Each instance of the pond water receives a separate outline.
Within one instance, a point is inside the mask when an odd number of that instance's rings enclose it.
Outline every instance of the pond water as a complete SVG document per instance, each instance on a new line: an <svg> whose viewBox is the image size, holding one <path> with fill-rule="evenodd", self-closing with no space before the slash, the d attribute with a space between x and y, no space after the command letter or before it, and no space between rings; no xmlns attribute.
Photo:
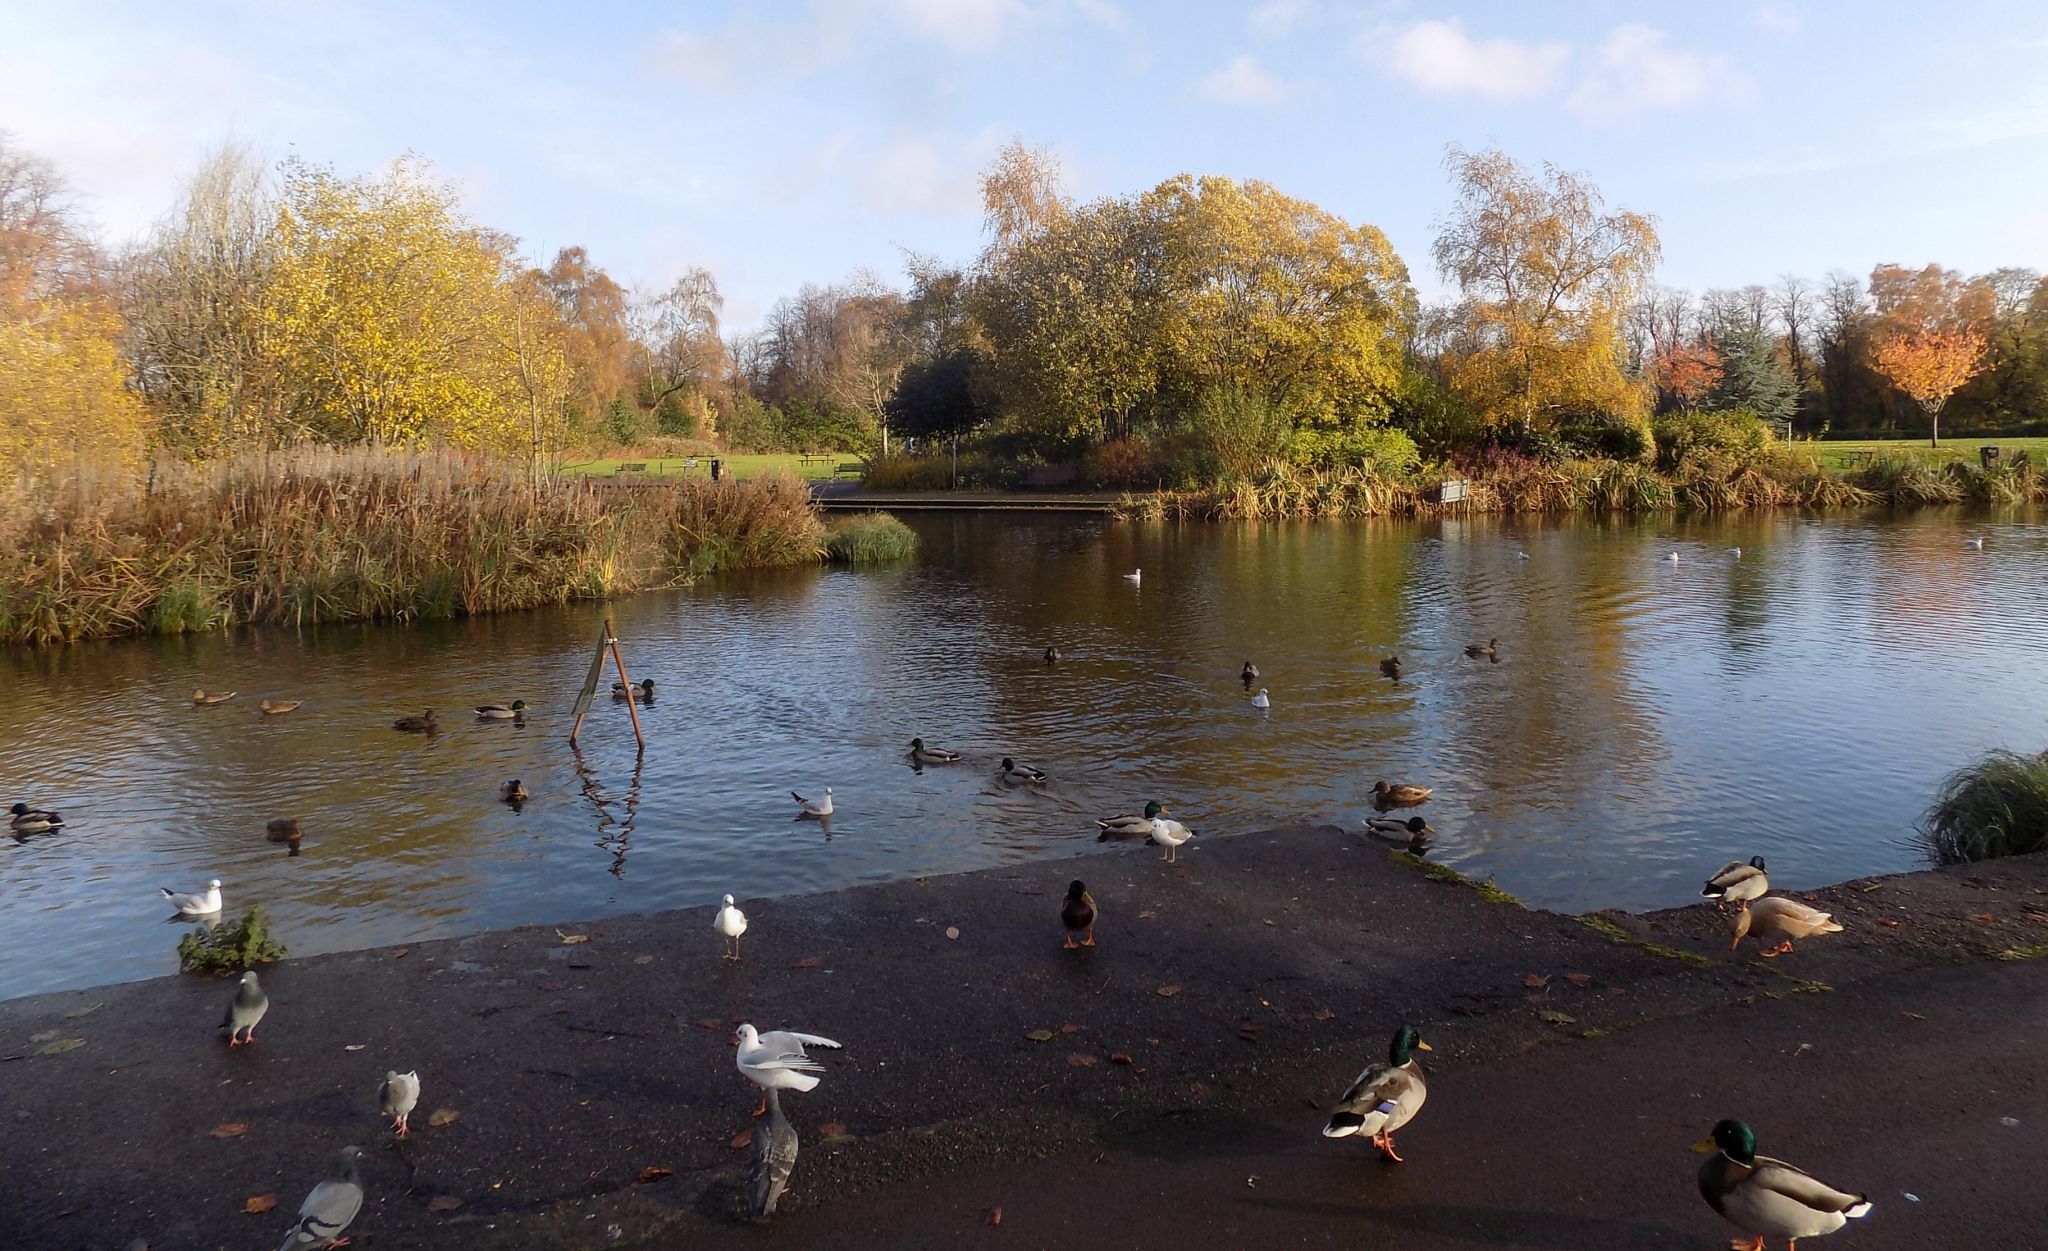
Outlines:
<svg viewBox="0 0 2048 1251"><path fill-rule="evenodd" d="M2040 749L2048 739L2048 527L2038 515L1935 512L1896 517L1390 522L1169 527L1017 514L926 514L918 559L893 568L739 574L614 605L630 671L658 679L638 767L623 705L599 698L577 756L563 741L604 610L595 605L435 624L255 631L0 654L0 790L66 815L62 833L0 843L0 997L167 973L180 929L155 893L224 879L229 912L262 901L296 955L626 912L936 873L1097 848L1092 821L1160 799L1198 832L1236 833L1299 820L1357 822L1379 778L1433 785L1434 857L1550 908L1658 907L1695 899L1700 879L1727 859L1766 854L1775 883L1795 889L1922 862L1911 832L1941 775L1989 746ZM903 752L913 734L965 754L964 764L913 772ZM833 827L795 821L789 791L836 790ZM995 762L1007 753L1052 775L1042 792L997 785ZM472 721L468 706L519 697L533 707L526 726ZM264 839L271 817L298 816L306 842L296 858ZM1236 674L1248 656L1262 668L1272 710L1252 711ZM395 733L390 719L429 705L443 716L432 738ZM516 813L494 796L515 775L533 797ZM263 696L307 701L281 719L256 714ZM1464 657L1463 643L1499 637L1499 662ZM241 693L214 708L190 704L200 687ZM1386 680L1375 662L1393 652L1407 663L1403 680Z"/></svg>

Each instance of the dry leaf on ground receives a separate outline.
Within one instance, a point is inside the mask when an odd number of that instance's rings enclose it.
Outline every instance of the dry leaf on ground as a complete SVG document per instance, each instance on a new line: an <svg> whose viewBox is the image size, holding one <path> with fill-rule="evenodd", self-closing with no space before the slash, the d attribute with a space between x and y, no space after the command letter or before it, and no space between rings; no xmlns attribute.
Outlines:
<svg viewBox="0 0 2048 1251"><path fill-rule="evenodd" d="M1327 1021L1335 1019L1337 1014L1333 1011L1327 1008L1319 1008L1314 1011L1313 1016L1316 1021Z"/></svg>
<svg viewBox="0 0 2048 1251"><path fill-rule="evenodd" d="M225 1122L216 1125L210 1132L211 1136L221 1139L233 1138L246 1134L251 1127L250 1123L244 1122Z"/></svg>
<svg viewBox="0 0 2048 1251"><path fill-rule="evenodd" d="M1586 988L1592 984L1593 978L1589 975L1582 973L1566 973L1565 980L1574 986L1580 988Z"/></svg>
<svg viewBox="0 0 2048 1251"><path fill-rule="evenodd" d="M248 1214L261 1214L266 1213L276 1207L278 1200L274 1192L247 1197L245 1201L243 1211Z"/></svg>
<svg viewBox="0 0 2048 1251"><path fill-rule="evenodd" d="M643 1184L653 1182L673 1175L673 1169L657 1166L647 1166L642 1169L638 1176L638 1181Z"/></svg>
<svg viewBox="0 0 2048 1251"><path fill-rule="evenodd" d="M945 929L945 937L950 940L957 940L960 935L960 931L958 927L950 926Z"/></svg>
<svg viewBox="0 0 2048 1251"><path fill-rule="evenodd" d="M836 1139L850 1137L845 1125L838 1122L829 1122L819 1127L819 1136L822 1141L830 1141Z"/></svg>
<svg viewBox="0 0 2048 1251"><path fill-rule="evenodd" d="M585 934L567 934L557 930L556 932L564 945L574 945L590 942L590 936Z"/></svg>
<svg viewBox="0 0 2048 1251"><path fill-rule="evenodd" d="M1067 1063L1070 1067L1081 1068L1092 1068L1098 1065L1098 1058L1093 1055L1082 1053L1071 1053L1067 1058Z"/></svg>
<svg viewBox="0 0 2048 1251"><path fill-rule="evenodd" d="M1035 1029L1030 1031L1025 1035L1028 1040L1040 1043L1051 1041L1054 1036L1054 1032L1048 1029Z"/></svg>
<svg viewBox="0 0 2048 1251"><path fill-rule="evenodd" d="M1110 1061L1114 1064L1125 1065L1129 1065L1133 1063L1132 1057L1128 1054L1123 1052L1115 1052L1110 1055Z"/></svg>
<svg viewBox="0 0 2048 1251"><path fill-rule="evenodd" d="M1003 1208L998 1206L985 1209L986 1215L986 1223L993 1227L1000 1227L1003 1219Z"/></svg>
<svg viewBox="0 0 2048 1251"><path fill-rule="evenodd" d="M809 956L798 959L789 966L793 969L810 969L819 967L822 963L822 958L817 956Z"/></svg>
<svg viewBox="0 0 2048 1251"><path fill-rule="evenodd" d="M457 1110L443 1107L433 1110L427 1118L428 1127L437 1128L444 1127L455 1122L461 1115Z"/></svg>
<svg viewBox="0 0 2048 1251"><path fill-rule="evenodd" d="M437 1195L428 1202L427 1209L430 1213L442 1213L455 1210L463 1206L463 1200L455 1195Z"/></svg>
<svg viewBox="0 0 2048 1251"><path fill-rule="evenodd" d="M1165 985L1157 988L1155 993L1158 997L1171 998L1180 994L1182 989L1179 985Z"/></svg>
<svg viewBox="0 0 2048 1251"><path fill-rule="evenodd" d="M1080 1025L1072 1023L1064 1023L1059 1028L1059 1033L1068 1035L1080 1032L1082 1028Z"/></svg>
<svg viewBox="0 0 2048 1251"><path fill-rule="evenodd" d="M1532 973L1525 974L1522 980L1525 987L1532 989L1541 989L1547 986L1550 980L1549 976Z"/></svg>
<svg viewBox="0 0 2048 1251"><path fill-rule="evenodd" d="M753 1137L753 1131L750 1129L741 1131L730 1140L729 1147L733 1150L743 1150L751 1144Z"/></svg>
<svg viewBox="0 0 2048 1251"><path fill-rule="evenodd" d="M654 961L654 957L649 954L643 954L635 957L632 963L643 966L650 964Z"/></svg>

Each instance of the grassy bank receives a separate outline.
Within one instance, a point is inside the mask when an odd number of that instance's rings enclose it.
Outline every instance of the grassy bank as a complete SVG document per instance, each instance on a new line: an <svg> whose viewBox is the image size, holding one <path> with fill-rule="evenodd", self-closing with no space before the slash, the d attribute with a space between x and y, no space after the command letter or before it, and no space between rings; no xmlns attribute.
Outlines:
<svg viewBox="0 0 2048 1251"><path fill-rule="evenodd" d="M826 537L826 551L829 559L848 564L877 563L905 559L915 554L917 543L917 534L896 517L886 512L874 512L841 519L832 524Z"/></svg>
<svg viewBox="0 0 2048 1251"><path fill-rule="evenodd" d="M1925 440L1828 440L1799 445L1810 450L1825 469L1838 473L1855 471L1880 458L1905 457L1935 465L1959 462L1978 463L1980 447L1997 446L2005 459L2024 451L2035 461L2048 457L2048 437L1975 437L1964 435L1945 435L1940 447L1930 447Z"/></svg>
<svg viewBox="0 0 2048 1251"><path fill-rule="evenodd" d="M839 465L860 460L858 454L846 453L819 454L808 458L795 453L750 454L715 453L724 463L726 473L739 480L781 474L814 481L832 479ZM573 461L562 466L565 474L588 477L617 477L623 464L642 464L646 468L635 472L640 476L664 479L708 479L711 453L693 457L671 456L619 456Z"/></svg>
<svg viewBox="0 0 2048 1251"><path fill-rule="evenodd" d="M1951 775L1945 781L1923 828L1922 834L1937 864L1953 864L2048 851L2048 753L2031 755L1998 750Z"/></svg>
<svg viewBox="0 0 2048 1251"><path fill-rule="evenodd" d="M119 634L203 631L243 624L452 617L629 593L719 569L795 564L820 559L824 529L805 485L781 474L721 485L686 479L626 489L600 488L581 480L530 480L520 467L439 452L309 450L251 455L195 466L164 460L142 473L77 469L48 481L0 485L0 641L40 644Z"/></svg>
<svg viewBox="0 0 2048 1251"><path fill-rule="evenodd" d="M2048 499L2048 478L2037 472L2032 455L2021 453L1991 471L1963 461L1945 463L1891 453L1847 473L1828 470L1803 447L1776 447L1747 461L1710 453L1688 459L1667 473L1641 462L1605 460L1544 461L1515 455L1489 455L1464 466L1425 474L1399 474L1368 465L1320 471L1278 466L1255 478L1201 491L1162 492L1124 497L1117 510L1126 517L1191 520L1411 516L1447 513L1505 513L1721 511L1771 507L1828 508L1962 503L2015 504ZM1468 491L1463 501L1441 503L1436 489L1446 478L1464 478Z"/></svg>

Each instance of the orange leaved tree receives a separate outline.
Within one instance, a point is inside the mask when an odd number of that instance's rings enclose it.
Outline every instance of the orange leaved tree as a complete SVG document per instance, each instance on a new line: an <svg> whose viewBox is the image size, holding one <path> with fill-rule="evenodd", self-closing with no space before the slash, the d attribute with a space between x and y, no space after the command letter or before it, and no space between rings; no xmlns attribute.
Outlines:
<svg viewBox="0 0 2048 1251"><path fill-rule="evenodd" d="M1878 343L1874 363L1876 371L1919 404L1930 417L1930 446L1938 446L1938 416L1947 399L1982 368L1987 346L1984 336L1973 330L1946 331L1930 330L1912 334L1894 334Z"/></svg>

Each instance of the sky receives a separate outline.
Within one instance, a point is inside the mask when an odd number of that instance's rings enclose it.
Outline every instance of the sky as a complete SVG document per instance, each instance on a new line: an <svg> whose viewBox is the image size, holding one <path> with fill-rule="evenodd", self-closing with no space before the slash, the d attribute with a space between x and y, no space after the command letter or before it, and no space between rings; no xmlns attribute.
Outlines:
<svg viewBox="0 0 2048 1251"><path fill-rule="evenodd" d="M711 269L727 297L726 325L742 330L805 282L833 282L860 267L896 279L907 250L965 263L982 242L975 175L1012 136L1054 149L1080 198L1135 192L1180 172L1258 179L1387 233L1427 298L1444 293L1428 249L1452 196L1442 170L1445 146L1489 147L1589 174L1611 204L1655 215L1665 248L1660 282L1694 290L1888 263L2048 269L2048 8L2034 0L1772 0L1768 3L1256 0L1235 4L1132 0L809 0L585 5L326 0L321 3L0 0L0 130L58 166L113 244L143 236L203 154L232 138L273 159L291 154L359 173L408 151L430 158L478 220L516 235L536 259L578 244L623 282L659 289L690 265Z"/></svg>

